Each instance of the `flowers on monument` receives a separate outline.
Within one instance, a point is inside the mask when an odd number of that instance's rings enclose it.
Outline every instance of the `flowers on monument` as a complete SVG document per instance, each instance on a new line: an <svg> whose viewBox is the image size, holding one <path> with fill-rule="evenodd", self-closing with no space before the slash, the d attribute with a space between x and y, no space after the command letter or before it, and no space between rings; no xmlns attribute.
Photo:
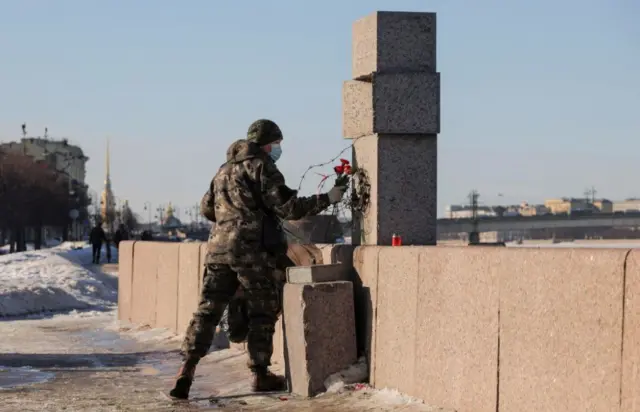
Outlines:
<svg viewBox="0 0 640 412"><path fill-rule="evenodd" d="M352 172L352 168L349 161L345 159L340 159L341 165L337 166L334 167L334 170L337 175L340 175L345 174L350 175Z"/></svg>

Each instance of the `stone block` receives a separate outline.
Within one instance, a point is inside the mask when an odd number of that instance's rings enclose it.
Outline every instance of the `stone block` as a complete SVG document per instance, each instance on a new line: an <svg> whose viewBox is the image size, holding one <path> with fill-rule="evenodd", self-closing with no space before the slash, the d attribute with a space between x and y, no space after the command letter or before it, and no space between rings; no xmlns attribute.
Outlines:
<svg viewBox="0 0 640 412"><path fill-rule="evenodd" d="M353 286L351 282L331 282L312 284L286 284L284 288L284 306L285 338L287 345L287 354L289 366L290 388L293 394L304 396L313 396L324 390L324 380L332 374L341 371L357 361L353 297Z"/></svg>
<svg viewBox="0 0 640 412"><path fill-rule="evenodd" d="M352 78L357 79L367 76L374 72L385 73L385 72L436 71L436 13L412 12L399 12L379 11L354 22L352 32Z"/></svg>
<svg viewBox="0 0 640 412"><path fill-rule="evenodd" d="M356 245L391 245L392 235L395 233L401 236L403 245L436 245L437 209L437 136L394 135L372 135L357 139L354 143L353 152L353 166L365 170L370 188L370 201L364 213L357 211L353 214L354 225L352 243Z"/></svg>
<svg viewBox="0 0 640 412"><path fill-rule="evenodd" d="M317 264L343 264L353 267L353 255L355 246L351 244L317 244L316 246L320 249L322 256L322 261Z"/></svg>
<svg viewBox="0 0 640 412"><path fill-rule="evenodd" d="M206 258L208 251L208 246L207 242L205 242L201 244L200 253L200 265L201 273L200 278L198 284L198 294L199 296L202 290L203 283L205 268L205 264Z"/></svg>
<svg viewBox="0 0 640 412"><path fill-rule="evenodd" d="M350 269L348 266L340 264L325 264L321 265L299 266L287 268L287 282L296 284L307 283L332 282L339 281L350 281Z"/></svg>
<svg viewBox="0 0 640 412"><path fill-rule="evenodd" d="M416 316L418 305L418 287L419 259L421 248L396 247L394 248L380 248L378 259L377 324L375 351L376 356L375 373L375 386L381 388L387 387L395 388L401 392L409 394L414 394L414 379L416 364L416 345L417 327Z"/></svg>
<svg viewBox="0 0 640 412"><path fill-rule="evenodd" d="M552 411L620 411L622 363L623 308L624 266L627 250L585 249L536 249L486 248L486 252L501 258L493 262L499 276L500 300L499 410L527 412Z"/></svg>
<svg viewBox="0 0 640 412"><path fill-rule="evenodd" d="M131 322L133 276L134 248L136 241L124 241L119 244L118 280L118 320Z"/></svg>
<svg viewBox="0 0 640 412"><path fill-rule="evenodd" d="M275 326L275 331L273 337L273 347L272 364L285 365L285 357L284 353L285 349L284 337L283 322L283 316L281 315L278 320Z"/></svg>
<svg viewBox="0 0 640 412"><path fill-rule="evenodd" d="M621 412L640 412L640 307L640 251L634 249L628 256L626 265L624 311L623 338L622 349L622 369Z"/></svg>
<svg viewBox="0 0 640 412"><path fill-rule="evenodd" d="M144 241L134 243L133 279L132 286L132 301L131 322L140 325L147 325L153 327L156 321L157 281L158 259L158 246L161 242Z"/></svg>
<svg viewBox="0 0 640 412"><path fill-rule="evenodd" d="M377 307L379 255L381 248L372 246L370 247L357 247L354 251L353 255L354 275L354 299L356 326L356 333L359 355L365 354L368 362L369 378L370 385L376 386L375 370L376 354Z"/></svg>
<svg viewBox="0 0 640 412"><path fill-rule="evenodd" d="M410 393L430 404L459 411L495 412L497 403L498 371L499 299L497 268L501 254L484 248L448 247L420 248L417 287L414 292L417 297L414 385ZM399 248L384 248L379 255L386 271L394 265L403 265L404 255L410 254L411 248L404 252ZM381 282L391 282L393 274L381 272ZM403 290L411 294L411 284L407 284Z"/></svg>
<svg viewBox="0 0 640 412"><path fill-rule="evenodd" d="M185 333L193 314L196 310L199 302L199 289L204 268L200 264L201 243L180 243L179 256L179 273L178 296L177 333L181 334Z"/></svg>
<svg viewBox="0 0 640 412"><path fill-rule="evenodd" d="M440 130L440 73L414 72L412 73L384 74L375 74L370 81L348 81L343 84L342 96L343 100L343 137L348 138L355 138L375 134L414 134L425 135L438 134Z"/></svg>
<svg viewBox="0 0 640 412"><path fill-rule="evenodd" d="M179 276L179 253L180 243L173 243L161 242L156 245L158 256L157 283L156 316L155 327L168 329L175 332L177 328L178 300Z"/></svg>

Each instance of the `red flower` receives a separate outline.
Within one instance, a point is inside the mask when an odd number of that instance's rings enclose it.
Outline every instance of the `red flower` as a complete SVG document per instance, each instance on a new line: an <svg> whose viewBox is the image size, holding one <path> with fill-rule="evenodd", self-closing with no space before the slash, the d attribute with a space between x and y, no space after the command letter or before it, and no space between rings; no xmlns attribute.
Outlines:
<svg viewBox="0 0 640 412"><path fill-rule="evenodd" d="M346 168L343 166L335 166L334 169L335 173L339 175L344 173L345 172L344 168Z"/></svg>
<svg viewBox="0 0 640 412"><path fill-rule="evenodd" d="M348 175L350 175L352 171L352 169L350 165L347 164L343 166L344 173Z"/></svg>
<svg viewBox="0 0 640 412"><path fill-rule="evenodd" d="M351 163L348 160L344 159L340 159L340 161L343 166L345 165L349 165Z"/></svg>

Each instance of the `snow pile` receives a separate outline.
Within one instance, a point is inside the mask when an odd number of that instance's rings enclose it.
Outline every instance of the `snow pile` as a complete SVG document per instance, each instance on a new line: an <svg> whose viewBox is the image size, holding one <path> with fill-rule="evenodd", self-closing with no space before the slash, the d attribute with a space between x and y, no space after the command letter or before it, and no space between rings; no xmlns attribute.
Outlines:
<svg viewBox="0 0 640 412"><path fill-rule="evenodd" d="M411 410L431 411L435 412L436 411L443 412L449 410L428 405L420 400L401 393L394 389L383 388L385 389L371 391L371 395L369 399L374 402L388 405L392 405L395 407L413 406Z"/></svg>
<svg viewBox="0 0 640 412"><path fill-rule="evenodd" d="M337 393L343 391L346 385L365 382L368 378L368 365L365 357L361 357L358 362L350 366L346 369L337 373L330 375L324 382L327 393Z"/></svg>
<svg viewBox="0 0 640 412"><path fill-rule="evenodd" d="M105 274L92 272L81 266L86 260L91 261L91 251L85 248L78 250L59 248L44 250L23 252L0 256L0 317L20 316L44 312L93 309L102 310L115 307L117 300L117 278Z"/></svg>

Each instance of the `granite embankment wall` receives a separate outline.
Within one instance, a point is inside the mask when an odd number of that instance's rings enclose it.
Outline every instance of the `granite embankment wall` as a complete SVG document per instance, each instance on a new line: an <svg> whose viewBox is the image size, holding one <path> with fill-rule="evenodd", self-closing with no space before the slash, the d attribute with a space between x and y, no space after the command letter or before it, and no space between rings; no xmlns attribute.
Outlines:
<svg viewBox="0 0 640 412"><path fill-rule="evenodd" d="M377 388L389 387L424 400L429 404L469 412L617 411L640 412L640 250L610 249L440 247L359 247L322 245L324 263L353 264L358 345L370 356L370 382ZM134 323L167 328L177 333L183 333L197 304L206 245L196 243L122 242L120 254L119 318ZM279 326L274 343L275 361L282 361L282 332Z"/></svg>

